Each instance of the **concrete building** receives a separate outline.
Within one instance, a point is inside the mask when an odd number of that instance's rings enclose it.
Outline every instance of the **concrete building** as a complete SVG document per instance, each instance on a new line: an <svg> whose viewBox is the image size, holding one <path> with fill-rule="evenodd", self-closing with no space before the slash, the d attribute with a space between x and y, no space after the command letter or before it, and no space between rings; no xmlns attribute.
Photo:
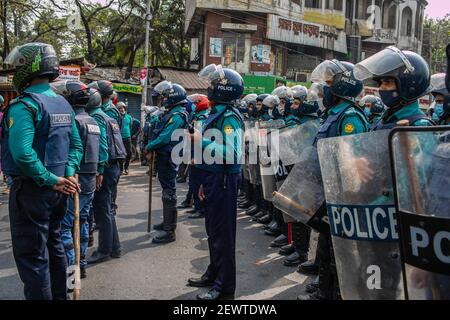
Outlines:
<svg viewBox="0 0 450 320"><path fill-rule="evenodd" d="M285 76L289 79L297 81L308 81L312 70L323 59L335 58L356 61L368 56L391 44L395 44L404 49L421 50L422 28L424 8L427 3L423 0L186 0L185 32L191 39L191 60L193 68L200 68L211 63L218 63L244 74Z"/></svg>

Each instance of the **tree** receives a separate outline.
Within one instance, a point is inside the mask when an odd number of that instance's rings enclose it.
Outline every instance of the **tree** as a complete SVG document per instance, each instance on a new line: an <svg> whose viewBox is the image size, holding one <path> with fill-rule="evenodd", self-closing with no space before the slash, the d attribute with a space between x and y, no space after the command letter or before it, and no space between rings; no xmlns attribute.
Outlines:
<svg viewBox="0 0 450 320"><path fill-rule="evenodd" d="M427 17L424 22L423 41L423 45L422 54L428 63L432 74L446 71L446 57L445 50L446 46L450 41L450 13L441 19L431 19Z"/></svg>

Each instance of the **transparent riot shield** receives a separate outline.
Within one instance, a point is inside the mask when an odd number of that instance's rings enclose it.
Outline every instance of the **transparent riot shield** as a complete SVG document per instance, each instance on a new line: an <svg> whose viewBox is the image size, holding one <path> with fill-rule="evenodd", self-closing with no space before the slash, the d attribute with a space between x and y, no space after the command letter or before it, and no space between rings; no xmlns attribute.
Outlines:
<svg viewBox="0 0 450 320"><path fill-rule="evenodd" d="M260 171L262 190L264 199L268 201L272 201L273 193L276 189L276 181L274 172L272 168L273 166L272 162L277 161L277 157L276 153L272 152L272 146L278 144L278 137L280 129L285 126L284 120L275 120L273 121L260 122L259 126L258 143L258 160Z"/></svg>
<svg viewBox="0 0 450 320"><path fill-rule="evenodd" d="M245 120L244 123L244 149L245 155L243 169L243 175L244 179L250 181L249 165L250 159L250 140L251 130L254 130L256 120Z"/></svg>
<svg viewBox="0 0 450 320"><path fill-rule="evenodd" d="M403 274L406 299L416 299L450 300L450 127L441 127L421 128L407 127L393 130L390 139L390 146L395 194L398 217L400 240L402 248Z"/></svg>
<svg viewBox="0 0 450 320"><path fill-rule="evenodd" d="M246 165L248 169L249 176L249 180L251 184L256 185L258 181L259 173L259 167L257 161L257 150L258 139L257 141L258 133L258 124L256 121L253 126L247 130L245 136L248 141L248 152L246 156Z"/></svg>
<svg viewBox="0 0 450 320"><path fill-rule="evenodd" d="M313 141L309 141L309 145L305 145L301 148L302 152L297 159L297 164L295 164L279 190L274 193L273 202L274 206L282 211L292 218L292 220L306 224L319 231L327 231L329 228L326 221L319 221L320 227L309 224L316 220L319 211L324 201L324 195L320 168L318 159L317 148L311 145Z"/></svg>
<svg viewBox="0 0 450 320"><path fill-rule="evenodd" d="M403 286L401 279L402 270L401 266L399 241L394 201L388 144L389 129L350 136L322 139L318 143L318 151L323 181L328 216L341 294L343 299L377 300L382 299L404 299Z"/></svg>

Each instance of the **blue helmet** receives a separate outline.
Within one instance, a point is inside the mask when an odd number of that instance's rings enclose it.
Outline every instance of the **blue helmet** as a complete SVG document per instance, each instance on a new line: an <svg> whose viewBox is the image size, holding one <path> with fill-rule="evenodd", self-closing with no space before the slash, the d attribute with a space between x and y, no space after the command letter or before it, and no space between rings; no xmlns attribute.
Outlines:
<svg viewBox="0 0 450 320"><path fill-rule="evenodd" d="M4 104L4 99L2 95L0 95L0 105Z"/></svg>
<svg viewBox="0 0 450 320"><path fill-rule="evenodd" d="M370 113L375 115L379 115L383 114L386 109L386 107L382 101L381 98L374 95L365 95L359 102L360 107L365 108L366 104L370 104Z"/></svg>
<svg viewBox="0 0 450 320"><path fill-rule="evenodd" d="M353 71L354 67L353 63L340 61L334 59L332 60L325 60L315 68L311 75L311 81L321 84L324 84L324 92L327 85L325 84L328 80L332 82L329 88L331 94L354 103L356 102L356 97L359 95L363 88L363 82L355 78Z"/></svg>
<svg viewBox="0 0 450 320"><path fill-rule="evenodd" d="M268 94L261 94L256 97L256 102L263 102L266 97L270 95Z"/></svg>
<svg viewBox="0 0 450 320"><path fill-rule="evenodd" d="M154 91L158 93L162 98L162 105L169 108L177 105L187 103L187 94L185 89L181 85L174 83L169 82L171 81L162 81L155 86Z"/></svg>
<svg viewBox="0 0 450 320"><path fill-rule="evenodd" d="M305 87L301 85L296 85L291 88L293 96L293 99L298 99L303 102L306 100L308 92L308 89Z"/></svg>
<svg viewBox="0 0 450 320"><path fill-rule="evenodd" d="M397 85L397 90L400 100L405 104L414 101L430 92L431 91L430 80L430 71L427 63L419 54L409 51L403 51L393 46L391 46L362 61L355 66L355 76L362 81L369 79L379 82L384 79L394 79Z"/></svg>
<svg viewBox="0 0 450 320"><path fill-rule="evenodd" d="M199 77L203 78L209 81L210 85L208 88L208 100L218 103L217 102L229 103L240 98L244 90L244 84L243 79L239 73L231 69L224 68L220 65L211 64L202 69L199 73Z"/></svg>

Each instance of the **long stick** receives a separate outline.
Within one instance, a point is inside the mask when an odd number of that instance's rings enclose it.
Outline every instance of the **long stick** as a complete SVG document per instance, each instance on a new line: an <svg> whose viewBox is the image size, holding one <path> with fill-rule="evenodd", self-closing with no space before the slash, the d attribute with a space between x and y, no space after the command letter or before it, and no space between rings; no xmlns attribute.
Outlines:
<svg viewBox="0 0 450 320"><path fill-rule="evenodd" d="M153 174L155 157L155 153L153 151L152 153L152 157L150 162L149 163L149 190L148 209L148 217L147 232L149 233L151 230L151 220L152 202L152 198Z"/></svg>
<svg viewBox="0 0 450 320"><path fill-rule="evenodd" d="M74 206L74 216L73 233L75 257L75 285L73 293L73 300L80 300L80 281L81 283L80 274L80 220L79 199L79 195L77 191L73 196Z"/></svg>

